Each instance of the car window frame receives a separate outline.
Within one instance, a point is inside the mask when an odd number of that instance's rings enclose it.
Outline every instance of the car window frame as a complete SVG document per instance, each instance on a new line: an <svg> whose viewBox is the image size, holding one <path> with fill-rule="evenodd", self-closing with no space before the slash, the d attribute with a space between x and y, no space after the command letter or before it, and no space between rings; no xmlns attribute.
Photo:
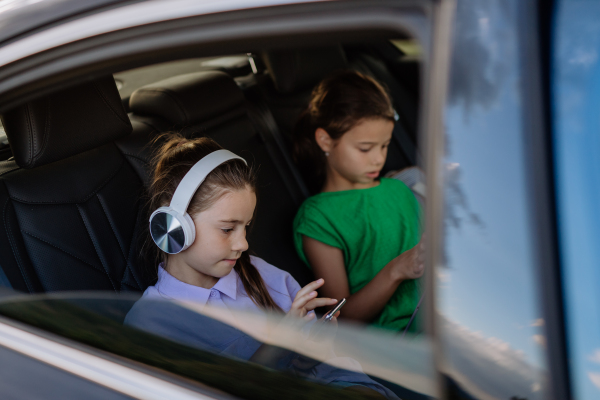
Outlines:
<svg viewBox="0 0 600 400"><path fill-rule="evenodd" d="M357 37L369 32L379 37L385 32L411 35L418 39L422 48L420 126L418 135L421 143L425 143L425 168L429 171L438 171L441 166L440 152L443 148L443 111L449 64L449 44L454 2L410 1L400 3L392 1L370 2L365 0L349 2L321 2L232 11L157 22L117 31L110 31L88 38L71 42L17 60L0 68L0 112L68 85L73 85L115 70L117 64L121 70L145 65L149 60L159 57L161 62L182 58L191 53L187 49L194 45L202 47L206 54L229 54L241 51L241 45L248 42L249 38L256 38L257 47L276 47L291 43L306 43L306 38L316 38L326 32L331 40L351 33ZM429 173L428 177L429 195L432 200L428 202L426 228L429 232L426 269L432 272L439 259L442 239L440 227L443 200L439 173ZM433 273L426 275L427 310L426 333L431 335L435 348L439 341L435 333ZM150 48L156 50L158 45L152 40L160 40L160 55L148 54ZM229 48L216 47L220 40L228 40ZM179 48L168 48L173 43L180 44Z"/></svg>
<svg viewBox="0 0 600 400"><path fill-rule="evenodd" d="M12 319L0 315L0 346L9 349L38 361L62 370L68 373L108 388L134 398L152 398L213 399L234 398L223 393L199 382L152 368L94 348L75 341Z"/></svg>
<svg viewBox="0 0 600 400"><path fill-rule="evenodd" d="M279 48L294 45L306 46L323 42L322 34L327 34L325 40L332 43L344 36L349 39L364 40L374 37L381 38L382 32L419 38L427 54L430 46L429 30L420 25L430 19L434 1L408 1L400 3L392 1L372 2L361 0L348 2L312 2L199 14L173 19L165 19L116 30L112 28L88 38L81 39L77 36L63 36L62 42L45 51L34 51L0 67L0 93L3 97L0 106L1 112L44 94L116 71L130 69L154 63L207 55L214 56L248 52L248 44L251 40L257 48ZM43 36L52 32L50 28L23 40L43 40ZM76 23L81 24L92 18L98 19L102 14L95 14L66 24ZM7 48L3 45L0 49L0 54ZM157 18L149 15L150 20ZM17 42L8 45L16 46Z"/></svg>

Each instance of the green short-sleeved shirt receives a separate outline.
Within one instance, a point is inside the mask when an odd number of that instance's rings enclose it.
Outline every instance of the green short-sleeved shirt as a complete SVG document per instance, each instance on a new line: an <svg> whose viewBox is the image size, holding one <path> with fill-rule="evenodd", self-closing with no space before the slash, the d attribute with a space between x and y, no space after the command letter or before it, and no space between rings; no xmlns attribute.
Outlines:
<svg viewBox="0 0 600 400"><path fill-rule="evenodd" d="M331 246L342 250L351 293L357 292L369 282L394 258L415 246L420 240L420 206L410 189L403 183L394 179L382 178L379 185L368 189L362 189L321 193L307 199L300 208L294 220L294 240L297 251L302 260L310 267L303 249L302 236L307 236ZM418 280L403 281L372 324L399 331L405 328L419 300L421 291Z"/></svg>

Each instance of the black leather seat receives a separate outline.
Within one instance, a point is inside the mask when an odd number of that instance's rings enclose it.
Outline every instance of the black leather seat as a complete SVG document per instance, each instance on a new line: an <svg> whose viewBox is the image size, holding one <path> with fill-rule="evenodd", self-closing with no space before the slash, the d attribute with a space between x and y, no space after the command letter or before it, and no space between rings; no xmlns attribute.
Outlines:
<svg viewBox="0 0 600 400"><path fill-rule="evenodd" d="M323 79L335 71L343 69L353 69L377 79L390 89L391 95L395 106L404 122L403 116L408 104L410 116L416 113L416 100L409 97L408 93L386 68L384 64L371 57L363 55L359 58L354 52L352 60L348 60L344 49L340 45L310 48L269 51L262 54L263 60L268 70L268 77L259 77L258 84L288 146L291 147L291 135L295 125L302 111L306 108L312 89ZM388 151L388 157L382 172L399 169L412 165L416 156L415 151L414 134L408 134L406 129L399 130L405 126L399 126L395 128L394 137ZM405 141L404 146L409 150L402 150L398 139ZM406 151L411 152L410 157L405 155Z"/></svg>
<svg viewBox="0 0 600 400"><path fill-rule="evenodd" d="M251 251L268 262L291 273L302 284L308 283L312 277L310 270L298 259L293 245L292 222L298 207L304 198L298 187L296 179L286 164L280 162L282 155L277 153L279 149L271 145L260 129L253 123L244 94L229 75L218 71L187 74L174 77L142 87L133 93L130 99L131 119L135 122L140 122L153 126L156 131L176 130L189 137L204 136L212 138L222 146L240 155L258 168L258 201L255 221L248 235Z"/></svg>
<svg viewBox="0 0 600 400"><path fill-rule="evenodd" d="M0 232L0 265L14 289L29 292L75 290L141 291L148 285L150 277L142 271L137 244L140 233L147 222L143 206L143 171L131 156L124 154L114 142L122 138L124 150L136 146L131 124L124 110L113 77L108 77L65 90L18 107L1 116L15 159L0 163L0 209L2 220ZM140 149L132 151L139 161ZM140 136L150 133L146 129L141 129Z"/></svg>
<svg viewBox="0 0 600 400"><path fill-rule="evenodd" d="M266 99L283 134L287 135L292 132L300 114L307 106L312 90L321 80L335 71L349 68L342 46L327 46L312 48L275 50L262 53L262 58L268 71L268 79L260 80L259 84L266 95Z"/></svg>

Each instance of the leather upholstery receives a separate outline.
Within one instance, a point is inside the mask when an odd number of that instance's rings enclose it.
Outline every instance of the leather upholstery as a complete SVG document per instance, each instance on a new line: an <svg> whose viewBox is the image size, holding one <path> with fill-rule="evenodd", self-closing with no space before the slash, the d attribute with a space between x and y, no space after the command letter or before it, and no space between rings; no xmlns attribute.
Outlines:
<svg viewBox="0 0 600 400"><path fill-rule="evenodd" d="M269 70L270 79L263 79L259 84L269 109L270 109L283 137L289 145L291 153L292 133L300 115L307 106L313 87L337 69L348 69L355 70L373 77L390 89L394 103L398 109L403 123L407 120L416 122L416 99L409 96L384 63L369 56L352 54L347 54L340 45L326 47L271 51L262 54L263 59ZM401 169L411 165L396 141L393 139L388 149L388 155L385 166L382 171L382 175L391 170ZM413 129L411 139L415 140L416 125L412 124L408 127ZM410 110L408 115L404 119L406 110Z"/></svg>
<svg viewBox="0 0 600 400"><path fill-rule="evenodd" d="M302 284L310 282L311 274L298 258L292 243L291 224L296 211L296 202L285 187L295 180L275 164L262 136L248 114L243 94L229 76L218 72L202 72L172 78L144 87L132 96L132 108L137 115L131 115L133 131L123 109L113 80L108 78L69 89L14 109L1 116L17 161L0 161L0 266L15 289L28 292L78 290L141 291L152 282L154 265L141 265L140 247L147 224L148 211L144 207L144 187L148 182L153 139L157 133L176 127L189 136L206 135L245 158L259 170L257 215L248 235L251 251L269 262L289 272ZM322 53L307 50L296 53L313 55L314 65L298 69L305 62L293 55L289 71L278 75L281 64L271 63L272 78L279 76L279 88L287 94L262 86L278 123L295 124L295 116L304 107L312 86L343 63L344 59L324 49ZM388 161L398 159L391 145ZM285 58L285 50L272 57L281 56Z"/></svg>
<svg viewBox="0 0 600 400"><path fill-rule="evenodd" d="M169 78L143 87L135 91L130 97L130 109L134 114L142 116L153 116L162 118L168 121L173 125L184 126L209 120L225 114L232 110L239 110L244 100L243 94L230 76L223 72L216 71L186 74Z"/></svg>
<svg viewBox="0 0 600 400"><path fill-rule="evenodd" d="M121 105L114 81L105 79L70 89L30 103L3 115L3 122L11 127L9 139L29 169L19 167L15 161L0 162L0 254L1 266L14 289L29 292L41 292L71 290L106 290L118 292L126 290L143 291L152 277L141 268L139 258L140 234L145 226L143 169L138 169L139 164L145 162L142 148L148 144L147 129L130 136L131 126ZM22 135L42 142L35 152L29 152L23 145L26 141ZM37 129L44 124L51 126L46 131ZM123 150L137 156L134 162ZM113 141L120 136L119 147ZM27 124L25 118L36 123Z"/></svg>
<svg viewBox="0 0 600 400"><path fill-rule="evenodd" d="M324 77L336 70L347 68L347 62L343 50L340 45L323 47L288 50L276 50L263 53L263 59L277 90L281 93L290 93L313 87Z"/></svg>
<svg viewBox="0 0 600 400"><path fill-rule="evenodd" d="M136 120L132 120L133 131L132 134L118 140L115 143L145 186L146 188L150 183L150 177L152 172L151 167L151 160L154 155L153 153L154 149L153 145L156 134L159 131L152 126Z"/></svg>
<svg viewBox="0 0 600 400"><path fill-rule="evenodd" d="M113 141L131 132L131 125L121 104L117 89L113 78L109 76L93 82L73 87L18 107L3 114L2 121L17 164L23 168L32 168L68 157ZM94 113L87 112L94 109Z"/></svg>
<svg viewBox="0 0 600 400"><path fill-rule="evenodd" d="M164 93L185 93L196 105L207 104L211 102L229 105L219 107L221 113L211 112L211 118L197 118L197 123L183 124L176 124L172 127L189 137L206 136L212 138L225 148L243 157L252 165L258 169L258 194L256 216L248 233L248 239L251 252L272 264L291 273L302 285L308 283L312 277L310 271L298 258L293 244L292 231L292 222L297 210L296 201L286 189L286 182L293 182L294 178L288 175L274 164L265 144L256 127L249 117L246 104L236 100L244 97L243 93L237 86L232 78L224 74L203 72L196 74L190 74L167 80L151 85L152 89ZM132 99L136 98L137 109L152 110L160 110L153 123L147 113L144 122L157 127L164 126L164 120L184 122L179 116L181 97L175 96L139 96L134 92ZM227 101L220 98L225 93L234 99ZM138 120L139 116L133 115L132 120ZM145 87L137 90L144 91Z"/></svg>

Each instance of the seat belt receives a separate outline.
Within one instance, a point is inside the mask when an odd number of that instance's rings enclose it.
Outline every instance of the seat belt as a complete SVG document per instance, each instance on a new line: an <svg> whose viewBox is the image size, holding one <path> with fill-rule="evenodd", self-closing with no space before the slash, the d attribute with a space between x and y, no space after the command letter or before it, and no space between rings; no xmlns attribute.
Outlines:
<svg viewBox="0 0 600 400"><path fill-rule="evenodd" d="M423 301L425 292L423 292L415 309L410 319L401 336L403 339L406 334L415 317L419 310L422 302Z"/></svg>
<svg viewBox="0 0 600 400"><path fill-rule="evenodd" d="M0 267L0 287L3 288L12 288L12 286L6 275L1 266Z"/></svg>
<svg viewBox="0 0 600 400"><path fill-rule="evenodd" d="M262 95L259 91L260 90L256 85L245 90L244 93L248 101L249 117L254 122L270 156L279 171L290 194L299 207L309 195L309 191L304 183L296 166L288 155L289 151L284 142L273 115ZM283 171L288 171L289 175L284 174ZM290 182L290 174L293 182Z"/></svg>

